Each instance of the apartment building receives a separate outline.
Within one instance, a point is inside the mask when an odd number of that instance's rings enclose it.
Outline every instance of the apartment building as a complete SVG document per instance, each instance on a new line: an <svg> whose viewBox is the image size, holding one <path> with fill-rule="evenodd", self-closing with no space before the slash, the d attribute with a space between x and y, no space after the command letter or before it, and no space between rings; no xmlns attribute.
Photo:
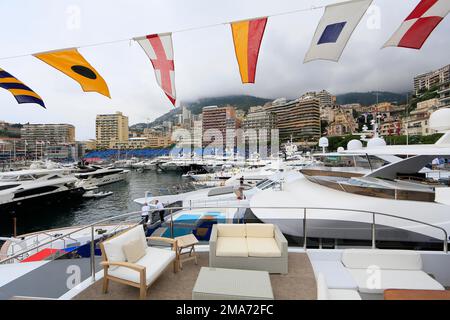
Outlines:
<svg viewBox="0 0 450 320"><path fill-rule="evenodd" d="M50 145L63 144L75 144L75 126L68 124L24 124L21 130L21 139L29 145L33 145L37 143L45 143Z"/></svg>
<svg viewBox="0 0 450 320"><path fill-rule="evenodd" d="M114 114L105 114L97 115L96 120L96 133L97 149L107 149L111 148L115 144L122 144L128 142L129 131L128 122L128 117L123 115L121 112L117 112Z"/></svg>
<svg viewBox="0 0 450 320"><path fill-rule="evenodd" d="M292 101L288 101L283 98L275 100L273 103L265 106L265 110L272 112L276 115L277 121L277 126L279 130L279 137L281 142L286 142L292 137L293 141L316 142L320 137L321 132L320 123L320 106L319 99L305 94L302 98Z"/></svg>
<svg viewBox="0 0 450 320"><path fill-rule="evenodd" d="M358 126L351 112L349 112L341 108L336 108L334 115L334 121L328 126L328 130L327 135L330 136L339 136L351 134L355 132Z"/></svg>
<svg viewBox="0 0 450 320"><path fill-rule="evenodd" d="M448 65L433 71L418 75L414 79L414 91L417 96L421 91L430 89L438 86L445 83L450 82L450 64Z"/></svg>
<svg viewBox="0 0 450 320"><path fill-rule="evenodd" d="M265 138L267 142L271 140L271 130L277 128L277 121L276 114L273 112L265 110L262 106L257 106L255 107L251 107L243 123L243 128L246 133L249 140L251 141L255 141L261 136L260 129L265 129L267 133Z"/></svg>
<svg viewBox="0 0 450 320"><path fill-rule="evenodd" d="M417 103L417 109L410 112L409 116L405 117L403 120L403 125L405 133L409 135L428 135L433 133L429 127L429 120L430 114L438 108L439 104L439 100L436 98Z"/></svg>
<svg viewBox="0 0 450 320"><path fill-rule="evenodd" d="M204 135L207 130L218 130L222 135L222 145L224 146L229 143L235 142L235 138L233 134L233 136L227 137L227 131L230 132L230 130L235 130L240 127L240 122L237 118L235 108L231 106L222 107L214 106L203 107L202 114L202 121L203 143L203 147L211 143L211 141L205 141L205 135Z"/></svg>
<svg viewBox="0 0 450 320"><path fill-rule="evenodd" d="M439 98L439 107L450 107L450 82L447 82L440 85L438 90Z"/></svg>

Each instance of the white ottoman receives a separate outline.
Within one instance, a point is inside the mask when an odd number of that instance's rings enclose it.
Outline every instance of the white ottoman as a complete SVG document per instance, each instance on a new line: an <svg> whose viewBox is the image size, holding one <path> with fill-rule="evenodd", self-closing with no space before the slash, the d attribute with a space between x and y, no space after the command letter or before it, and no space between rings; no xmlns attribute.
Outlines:
<svg viewBox="0 0 450 320"><path fill-rule="evenodd" d="M202 267L192 292L192 300L274 300L269 273L265 271L244 270L216 268Z"/></svg>

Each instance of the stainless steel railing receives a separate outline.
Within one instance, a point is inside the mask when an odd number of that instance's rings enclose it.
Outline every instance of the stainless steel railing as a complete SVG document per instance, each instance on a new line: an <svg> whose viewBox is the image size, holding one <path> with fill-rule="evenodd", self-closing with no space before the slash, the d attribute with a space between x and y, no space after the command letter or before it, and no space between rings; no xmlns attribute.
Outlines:
<svg viewBox="0 0 450 320"><path fill-rule="evenodd" d="M277 207L252 207L252 209L293 210L302 212L303 234L303 246L306 251L307 245L307 231L308 211L320 210L325 211L341 211L349 213L359 213L371 215L371 240L372 248L376 249L376 216L383 216L398 219L415 223L440 230L443 234L443 252L448 254L448 236L447 232L444 228L425 222L414 219L378 212L366 210L338 208L314 207ZM5 264L9 262L13 262L25 254L44 246L50 245L54 242L69 236L80 231L90 228L91 230L90 256L91 276L92 280L95 281L95 235L94 228L105 223L124 218L128 218L135 216L141 221L141 211L137 211L103 219L88 225L79 228L61 236L39 244L36 246L14 254L0 261L0 264ZM169 215L167 219L170 225L170 234L172 239L174 236L174 222L173 217L174 213L185 210L206 209L246 209L250 206L195 206L182 207L170 207L163 209L169 211ZM113 231L119 230L119 226L124 225L130 220L125 219L119 222L118 226ZM131 218L135 223L130 224L130 228L138 224L135 222L136 218ZM157 209L151 209L149 214L160 211ZM126 229L120 230L125 231Z"/></svg>

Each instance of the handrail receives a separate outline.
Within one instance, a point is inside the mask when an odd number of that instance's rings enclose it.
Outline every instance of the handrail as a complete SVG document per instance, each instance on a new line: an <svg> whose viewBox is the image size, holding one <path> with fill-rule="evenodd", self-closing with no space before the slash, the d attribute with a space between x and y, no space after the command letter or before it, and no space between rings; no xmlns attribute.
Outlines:
<svg viewBox="0 0 450 320"><path fill-rule="evenodd" d="M405 217L398 216L391 214L383 213L370 210L354 209L323 207L312 207L308 206L294 207L265 206L266 207L254 206L251 207L247 205L248 206L229 206L219 207L222 209L241 209L245 208L258 209L266 209L303 210L304 214L304 228L306 228L307 215L306 214L307 210L319 210L342 211L359 213L372 214L372 224L374 227L375 221L375 215L389 217L412 222L420 224L440 230L444 233L443 248L444 253L448 253L448 233L444 228L425 222ZM38 248L44 246L85 229L91 228L103 223L134 215L141 215L141 211L132 212L121 214L113 217L109 217L79 228L75 230L29 249L23 251L5 259L0 260L0 264L4 264L8 261L15 259L22 255ZM217 209L217 206L188 206L182 207L167 207L163 210L170 210L171 226L173 229L173 222L172 217L175 210L215 209ZM372 231L372 247L375 243L375 233L373 227ZM160 209L151 209L148 214L158 212ZM122 220L119 225L124 222ZM306 235L305 229L304 234Z"/></svg>
<svg viewBox="0 0 450 320"><path fill-rule="evenodd" d="M142 213L139 211L135 212L121 214L113 217L109 217L101 220L81 227L68 233L50 240L46 242L40 244L32 248L22 251L19 253L5 259L1 260L0 259L0 264L2 264L9 260L15 259L19 256L34 250L40 247L50 244L55 241L59 240L78 232L95 226L106 222L115 220L117 219L135 214ZM153 210L151 211L155 211L157 210ZM123 222L122 220L121 223Z"/></svg>

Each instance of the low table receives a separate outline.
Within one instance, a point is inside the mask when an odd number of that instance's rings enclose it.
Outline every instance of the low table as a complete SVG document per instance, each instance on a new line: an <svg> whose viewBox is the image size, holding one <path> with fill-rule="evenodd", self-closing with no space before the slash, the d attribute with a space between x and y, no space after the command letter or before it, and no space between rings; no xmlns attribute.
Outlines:
<svg viewBox="0 0 450 320"><path fill-rule="evenodd" d="M411 290L393 289L389 289L384 291L384 299L387 300L450 300L450 291L444 290Z"/></svg>
<svg viewBox="0 0 450 320"><path fill-rule="evenodd" d="M273 300L274 298L270 280L269 273L265 271L244 270L202 267L199 274L192 292L192 300Z"/></svg>
<svg viewBox="0 0 450 320"><path fill-rule="evenodd" d="M195 264L197 264L197 255L195 251L195 245L199 242L197 238L192 234L187 234L189 235L180 236L175 238L175 240L177 240L178 251L179 265L180 269L182 269L182 263L191 260L195 260ZM188 251L183 252L186 248Z"/></svg>

